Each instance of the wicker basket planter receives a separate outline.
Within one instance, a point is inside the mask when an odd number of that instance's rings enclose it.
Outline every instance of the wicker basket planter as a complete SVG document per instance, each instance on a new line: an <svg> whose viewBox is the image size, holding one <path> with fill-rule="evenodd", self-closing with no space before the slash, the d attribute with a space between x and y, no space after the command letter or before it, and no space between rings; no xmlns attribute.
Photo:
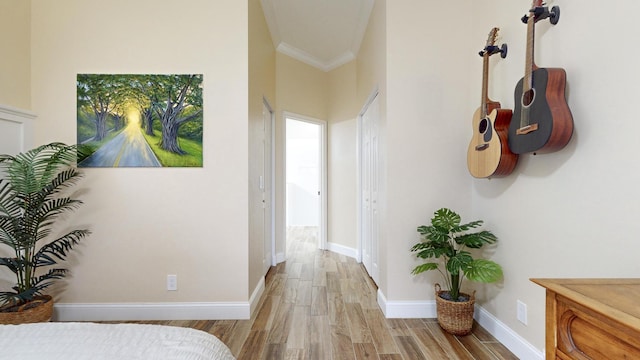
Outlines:
<svg viewBox="0 0 640 360"><path fill-rule="evenodd" d="M471 332L473 325L473 321L475 298L475 290L471 295L463 293L460 294L469 298L469 300L464 302L459 302L447 300L441 297L441 294L449 292L442 290L439 284L435 284L437 319L439 324L442 329L451 334L461 336L467 335Z"/></svg>
<svg viewBox="0 0 640 360"><path fill-rule="evenodd" d="M12 307L0 309L0 324L18 324L42 322L46 322L50 321L53 313L53 301L52 297L48 295L45 295L34 298L34 300L18 307Z"/></svg>

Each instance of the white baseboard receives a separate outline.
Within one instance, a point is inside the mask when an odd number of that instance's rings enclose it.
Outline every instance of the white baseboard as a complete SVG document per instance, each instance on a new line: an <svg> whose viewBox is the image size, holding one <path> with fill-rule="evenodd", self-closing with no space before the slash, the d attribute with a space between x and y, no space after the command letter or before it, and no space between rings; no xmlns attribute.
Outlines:
<svg viewBox="0 0 640 360"><path fill-rule="evenodd" d="M474 313L474 318L477 322L520 359L529 360L543 360L545 357L543 351L536 348L514 331L508 327L494 316L480 306L477 305Z"/></svg>
<svg viewBox="0 0 640 360"><path fill-rule="evenodd" d="M172 303L81 303L77 304L61 303L54 304L54 312L53 319L57 321L124 321L147 320L240 320L249 319L251 315L256 309L260 299L265 289L265 281L263 277L254 290L248 302L194 302Z"/></svg>
<svg viewBox="0 0 640 360"><path fill-rule="evenodd" d="M544 360L544 355L542 351L536 348L490 313L478 305L475 305L474 319L494 337L520 359L527 360ZM386 318L436 318L437 316L435 300L427 301L388 301L382 292L378 290L377 297L378 303L382 311Z"/></svg>
<svg viewBox="0 0 640 360"><path fill-rule="evenodd" d="M327 250L346 256L356 259L357 259L358 252L357 249L352 248L342 245L335 243L328 242L327 245Z"/></svg>
<svg viewBox="0 0 640 360"><path fill-rule="evenodd" d="M250 304L246 302L184 302L182 303L88 303L73 304L63 303L55 304L53 319L57 321L114 321L137 320L215 320L250 319Z"/></svg>
<svg viewBox="0 0 640 360"><path fill-rule="evenodd" d="M262 277L253 292L249 300L250 310L250 314L255 314L253 313L257 310L257 306L263 293L264 293L265 287L265 279L266 278Z"/></svg>
<svg viewBox="0 0 640 360"><path fill-rule="evenodd" d="M435 300L427 301L388 301L380 289L377 291L377 299L382 311L386 318L436 318L436 304Z"/></svg>

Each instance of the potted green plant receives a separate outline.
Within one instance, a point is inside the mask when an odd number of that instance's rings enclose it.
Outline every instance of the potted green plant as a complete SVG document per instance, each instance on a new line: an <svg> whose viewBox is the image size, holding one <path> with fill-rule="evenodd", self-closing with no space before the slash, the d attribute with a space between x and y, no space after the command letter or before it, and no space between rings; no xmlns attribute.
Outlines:
<svg viewBox="0 0 640 360"><path fill-rule="evenodd" d="M431 270L438 270L441 274L447 289L442 290L439 284L435 284L436 290L436 304L439 323L443 329L456 335L465 335L470 332L473 324L473 312L475 301L475 293L469 294L460 291L464 278L474 281L486 283L494 282L502 278L502 267L494 261L480 258L474 258L469 249L479 249L488 244L494 244L498 238L489 230L469 231L482 226L483 220L477 220L462 225L460 215L447 208L441 208L435 212L430 225L419 226L417 230L421 236L421 241L413 246L411 250L418 258L428 260L412 269L412 274L416 275Z"/></svg>
<svg viewBox="0 0 640 360"><path fill-rule="evenodd" d="M59 226L58 221L60 217L77 208L82 202L67 195L70 189L82 175L75 166L78 150L76 145L67 145L57 142L44 145L14 156L10 155L0 155L0 254L0 266L6 267L14 276L15 281L10 289L0 291L0 323L17 323L46 321L51 318L54 300L43 292L57 280L65 277L68 269L58 266L59 262L64 261L72 248L90 233L88 229L72 230L59 237L52 231Z"/></svg>

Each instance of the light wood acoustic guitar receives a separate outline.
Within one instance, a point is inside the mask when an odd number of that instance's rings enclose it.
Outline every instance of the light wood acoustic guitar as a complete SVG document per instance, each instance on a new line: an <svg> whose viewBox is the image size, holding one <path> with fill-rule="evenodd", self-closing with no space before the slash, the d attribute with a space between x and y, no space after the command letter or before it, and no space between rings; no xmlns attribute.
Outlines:
<svg viewBox="0 0 640 360"><path fill-rule="evenodd" d="M494 45L499 30L496 26L489 33L486 45L480 54L483 58L483 68L481 106L474 113L472 122L473 130L473 135L468 147L467 158L467 166L472 176L479 178L501 177L509 175L517 165L518 156L509 149L507 137L512 114L511 109L502 109L499 102L490 100L488 96L488 86L489 56L501 52L503 57L506 55L506 45L502 45L502 50Z"/></svg>
<svg viewBox="0 0 640 360"><path fill-rule="evenodd" d="M540 20L551 16L551 24L557 23L559 16L559 8L554 6L552 14L542 4L542 0L533 0L532 7L522 20L527 23L527 39L525 73L524 77L517 83L514 93L515 102L513 118L509 128L508 140L511 151L518 154L533 152L546 153L556 151L563 148L569 141L572 135L574 126L573 119L565 98L566 76L565 70L561 68L538 68L534 62L535 23Z"/></svg>

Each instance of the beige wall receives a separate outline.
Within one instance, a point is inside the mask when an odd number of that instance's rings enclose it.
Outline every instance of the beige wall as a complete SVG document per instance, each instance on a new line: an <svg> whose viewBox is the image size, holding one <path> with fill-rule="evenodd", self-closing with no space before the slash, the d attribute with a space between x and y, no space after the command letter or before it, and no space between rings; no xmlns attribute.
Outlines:
<svg viewBox="0 0 640 360"><path fill-rule="evenodd" d="M265 212L262 201L262 191L260 187L260 177L263 173L265 155L264 151L263 116L263 98L267 100L273 109L275 105L275 50L267 27L259 0L249 0L249 130L249 253L249 292L253 291L265 274L263 270L265 264L271 264L272 259L265 255ZM268 246L271 247L271 239L267 237ZM266 222L271 222L267 217ZM268 178L265 183L269 184Z"/></svg>
<svg viewBox="0 0 640 360"><path fill-rule="evenodd" d="M506 277L499 292L483 305L504 322L539 348L543 348L544 310L544 290L527 279L534 277L636 277L640 275L637 256L640 251L640 244L635 237L640 228L637 216L640 211L640 169L634 147L640 127L637 112L637 81L640 77L640 68L636 65L640 50L637 46L635 19L640 10L640 3L631 0L608 2L604 12L598 11L599 2L589 0L580 2L556 1L551 5L560 5L562 16L555 27L545 20L536 26L536 63L542 67L563 67L567 73L567 98L576 126L572 140L563 150L550 154L521 156L517 168L509 178L498 180L474 180L472 191L473 214L484 218L502 239L494 258L504 265ZM491 87L491 95L502 102L503 107L513 108L515 83L524 75L526 27L517 19L527 11L526 3L520 6L511 1L494 2L501 11L491 11L491 7L474 5L477 33L473 44L482 44L484 35L493 26L501 26L502 41L509 44L509 56L494 66L492 73L497 76ZM528 304L529 325L525 326L516 320L516 303L518 299ZM474 74L479 88L480 66L476 57Z"/></svg>
<svg viewBox="0 0 640 360"><path fill-rule="evenodd" d="M234 0L185 0L177 8L173 1L163 0L154 2L118 0L106 3L98 0L33 0L32 5L32 67L33 111L39 115L36 136L37 143L58 140L73 143L75 139L76 98L75 83L77 73L202 73L204 77L204 166L200 168L162 168L86 169L82 196L85 204L72 220L77 224L89 226L93 232L77 253L71 267L72 279L58 301L67 303L122 302L242 302L248 300L248 197L247 192L248 124L248 44L247 3ZM166 274L178 274L178 291L166 292Z"/></svg>
<svg viewBox="0 0 640 360"><path fill-rule="evenodd" d="M30 43L30 27L31 23L30 12L30 1L20 0L2 0L0 4L0 43L3 49L0 58L0 104L27 110L31 110L30 93L30 62L31 58Z"/></svg>
<svg viewBox="0 0 640 360"><path fill-rule="evenodd" d="M328 242L353 249L357 249L357 158L357 116L363 104L358 103L357 94L357 63L353 61L328 72L329 110L328 125Z"/></svg>
<svg viewBox="0 0 640 360"><path fill-rule="evenodd" d="M434 210L442 206L456 208L466 220L483 219L501 240L492 257L504 266L505 279L497 285L477 285L480 305L538 349L544 348L544 290L529 281L530 277L638 277L637 255L640 245L632 238L640 226L637 221L640 173L632 146L638 126L635 109L636 79L640 78L640 71L634 62L640 51L633 45L634 17L640 9L638 2L626 1L609 4L604 19L612 19L601 26L585 20L594 18L595 1L561 3L562 17L556 27L543 20L537 25L536 62L539 66L562 67L567 71L567 95L576 125L574 137L565 149L551 154L522 156L514 173L503 179L473 179L466 169L466 149L472 133L471 116L479 102L482 65L477 53L484 46L488 31L494 26L501 26L502 42L508 43L510 53L506 59L492 58L490 96L512 109L514 85L523 76L526 28L519 19L528 10L527 5L502 0L468 6L439 2L437 11L433 11L433 4L395 0L386 2L387 69L386 176L387 186L383 248L387 253L384 269L388 281L380 287L389 300L434 299L432 283L439 280L437 274L414 278L408 273L417 262L410 259L408 248L418 240L416 226L426 223ZM528 326L516 321L516 299L528 305Z"/></svg>
<svg viewBox="0 0 640 360"><path fill-rule="evenodd" d="M381 287L389 300L414 299L426 296L433 297L432 281L426 281L429 276L414 278L409 273L414 262L409 259L409 248L418 240L416 226L426 224L434 210L444 206L450 207L466 215L471 208L471 181L466 168L466 156L470 90L469 81L471 73L466 61L478 52L467 49L475 49L468 36L471 27L451 25L450 19L440 14L456 14L457 23L468 24L471 20L471 13L459 2L440 4L437 12L431 11L433 5L427 2L401 1L388 1L386 10L387 48L387 92L386 153L386 214L383 218L386 223L385 239L387 262L388 286Z"/></svg>

